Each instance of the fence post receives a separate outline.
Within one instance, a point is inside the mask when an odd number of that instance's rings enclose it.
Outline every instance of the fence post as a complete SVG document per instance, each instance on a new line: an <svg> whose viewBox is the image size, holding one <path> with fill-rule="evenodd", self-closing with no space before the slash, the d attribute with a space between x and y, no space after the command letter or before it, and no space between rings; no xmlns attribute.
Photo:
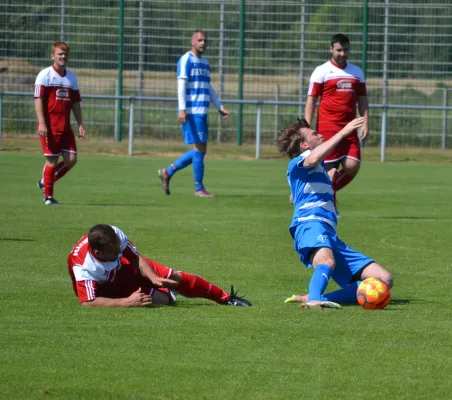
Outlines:
<svg viewBox="0 0 452 400"><path fill-rule="evenodd" d="M448 96L448 89L444 87L443 92L443 105L444 107L442 125L442 139L441 144L442 150L445 150L447 146L447 138L446 140L447 134L447 116Z"/></svg>
<svg viewBox="0 0 452 400"><path fill-rule="evenodd" d="M275 116L274 135L274 140L276 141L278 135L279 123L280 108L278 102L279 104L280 98L280 87L278 83L276 86L276 90L275 101L278 103L276 104L275 105Z"/></svg>
<svg viewBox="0 0 452 400"><path fill-rule="evenodd" d="M260 154L261 134L261 129L262 109L262 102L258 102L257 104L257 108L256 129L256 159L260 159Z"/></svg>
<svg viewBox="0 0 452 400"><path fill-rule="evenodd" d="M133 150L134 130L134 97L132 97L128 100L130 100L129 115L129 135L128 152L129 156L133 156Z"/></svg>

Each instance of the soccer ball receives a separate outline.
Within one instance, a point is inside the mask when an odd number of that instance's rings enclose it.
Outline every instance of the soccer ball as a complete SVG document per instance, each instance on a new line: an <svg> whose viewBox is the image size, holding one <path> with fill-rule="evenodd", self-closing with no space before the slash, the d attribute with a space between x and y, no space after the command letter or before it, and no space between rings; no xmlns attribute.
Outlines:
<svg viewBox="0 0 452 400"><path fill-rule="evenodd" d="M390 291L386 283L381 280L377 278L367 278L360 283L357 290L357 300L360 305L365 309L381 309L385 308L388 304L390 300Z"/></svg>

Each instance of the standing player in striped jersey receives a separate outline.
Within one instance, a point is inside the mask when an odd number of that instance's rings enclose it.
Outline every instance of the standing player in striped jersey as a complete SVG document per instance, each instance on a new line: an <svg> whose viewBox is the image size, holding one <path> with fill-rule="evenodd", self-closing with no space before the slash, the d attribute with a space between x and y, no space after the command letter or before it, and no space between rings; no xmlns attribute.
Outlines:
<svg viewBox="0 0 452 400"><path fill-rule="evenodd" d="M69 55L69 46L63 42L55 42L52 47L51 57L54 65L43 70L38 74L35 84L34 96L35 100L35 111L38 119L37 130L40 136L41 145L46 161L43 169L42 178L38 182L38 187L44 192L44 205L55 205L59 204L54 198L54 183L65 175L77 163L77 151L75 139L70 123L70 115L72 111L77 121L80 139L85 137L85 131L82 120L81 101L77 78L75 74L66 68ZM63 155L63 161L59 162L59 157Z"/></svg>
<svg viewBox="0 0 452 400"><path fill-rule="evenodd" d="M327 140L332 137L356 117L356 105L358 104L359 114L365 118L358 137L357 130L345 140L340 142L325 158L325 165L327 170L334 169L340 170L333 181L333 188L335 192L341 189L351 182L359 171L361 158L360 147L360 139L364 140L368 134L368 106L367 91L364 74L358 66L347 62L350 46L348 37L343 34L337 34L332 37L330 46L331 60L317 67L312 74L305 109L305 119L311 126L318 98L321 98L318 109L316 130Z"/></svg>
<svg viewBox="0 0 452 400"><path fill-rule="evenodd" d="M324 142L323 137L310 127L306 120L298 120L283 131L278 139L279 152L291 159L288 166L287 176L294 205L294 215L289 229L294 241L294 246L304 264L314 270L309 286L308 295L302 296L295 295L287 299L286 302L299 301L309 308L327 307L332 308L340 308L339 303L357 303L356 292L360 280L371 277L379 278L392 287L392 275L370 258L352 249L339 239L336 232L337 220L333 196L332 182L322 162L330 152L344 141L366 122L364 116L350 122L330 139ZM337 291L323 294L331 277L342 288Z"/></svg>
<svg viewBox="0 0 452 400"><path fill-rule="evenodd" d="M223 106L210 82L210 66L208 60L203 56L207 46L207 34L202 30L196 30L193 34L191 41L191 50L183 55L179 60L177 66L178 98L178 120L181 126L185 144L194 146L167 168L158 170L158 174L162 182L162 189L166 195L170 195L169 183L172 176L178 171L192 164L194 177L195 195L199 197L215 197L206 190L203 183L204 173L204 158L207 150L208 132L208 112L211 101L223 117L227 118L229 111Z"/></svg>
<svg viewBox="0 0 452 400"><path fill-rule="evenodd" d="M211 300L223 305L238 306L251 306L250 302L236 294L232 287L230 294L202 278L182 271L176 271L139 254L136 248L128 239L124 232L114 226L99 224L94 226L76 243L68 257L68 271L72 281L73 289L81 304L85 306L110 307L138 307L154 305L169 305L175 301L174 291L186 297L199 297Z"/></svg>

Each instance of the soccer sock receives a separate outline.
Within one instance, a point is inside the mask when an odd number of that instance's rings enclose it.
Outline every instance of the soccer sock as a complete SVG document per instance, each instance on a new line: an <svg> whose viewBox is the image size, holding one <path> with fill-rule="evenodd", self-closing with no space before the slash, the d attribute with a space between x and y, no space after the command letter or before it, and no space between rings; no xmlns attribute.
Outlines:
<svg viewBox="0 0 452 400"><path fill-rule="evenodd" d="M311 278L309 286L309 290L308 301L318 300L322 300L322 295L326 288L333 270L328 265L324 264L319 264L314 270L313 276Z"/></svg>
<svg viewBox="0 0 452 400"><path fill-rule="evenodd" d="M195 151L194 153L193 160L193 170L195 185L195 189L196 191L204 189L203 181L204 173L204 158L206 153L204 152Z"/></svg>
<svg viewBox="0 0 452 400"><path fill-rule="evenodd" d="M53 197L53 191L55 178L54 177L56 169L57 168L45 164L43 174L44 192L45 198L49 197Z"/></svg>
<svg viewBox="0 0 452 400"><path fill-rule="evenodd" d="M55 173L54 178L54 180L55 182L63 177L70 169L64 165L64 162L61 162L57 164Z"/></svg>
<svg viewBox="0 0 452 400"><path fill-rule="evenodd" d="M191 274L184 272L179 271L179 273L182 277L182 280L179 284L175 290L185 297L199 297L211 300L216 302L222 304L230 297L229 293L223 290L204 279L196 275Z"/></svg>
<svg viewBox="0 0 452 400"><path fill-rule="evenodd" d="M191 164L193 161L193 153L196 152L192 149L185 153L177 160L167 168L167 173L168 171L169 176L173 176L176 171L184 168Z"/></svg>
<svg viewBox="0 0 452 400"><path fill-rule="evenodd" d="M333 189L336 193L338 191L350 183L350 182L355 178L346 174L344 170L340 170L333 184Z"/></svg>
<svg viewBox="0 0 452 400"><path fill-rule="evenodd" d="M322 296L322 300L335 302L340 304L355 303L357 302L357 297L356 295L357 289L361 281L357 281L359 282L354 282L348 285L344 288L333 292L327 293Z"/></svg>

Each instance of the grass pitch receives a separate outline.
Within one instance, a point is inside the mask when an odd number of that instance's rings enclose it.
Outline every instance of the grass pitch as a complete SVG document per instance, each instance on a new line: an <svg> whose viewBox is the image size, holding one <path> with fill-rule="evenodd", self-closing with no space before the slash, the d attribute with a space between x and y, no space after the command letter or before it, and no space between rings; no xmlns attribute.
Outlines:
<svg viewBox="0 0 452 400"><path fill-rule="evenodd" d="M302 311L294 304L282 304L286 296L306 291L311 273L298 261L288 230L292 214L285 175L287 161L279 159L259 160L207 159L205 186L218 196L212 200L193 197L191 169L179 172L171 182L172 196L164 197L155 171L173 161L169 158L93 156L81 153L78 166L56 185L55 197L63 204L59 207L44 207L36 185L43 163L41 155L9 151L0 153L2 177L0 250L2 255L0 324L0 397L7 399L303 399L451 399L452 387L450 378L452 321L450 228L452 217L450 163L364 163L358 178L339 194L340 210L339 235L350 245L376 259L393 273L395 284L390 305L383 311L366 311L355 305L340 310ZM179 298L175 307L147 309L82 309L72 291L65 258L78 239L95 223L111 223L123 229L141 253L175 268L200 275L226 289L232 284L254 304L249 308L223 307L204 300Z"/></svg>

